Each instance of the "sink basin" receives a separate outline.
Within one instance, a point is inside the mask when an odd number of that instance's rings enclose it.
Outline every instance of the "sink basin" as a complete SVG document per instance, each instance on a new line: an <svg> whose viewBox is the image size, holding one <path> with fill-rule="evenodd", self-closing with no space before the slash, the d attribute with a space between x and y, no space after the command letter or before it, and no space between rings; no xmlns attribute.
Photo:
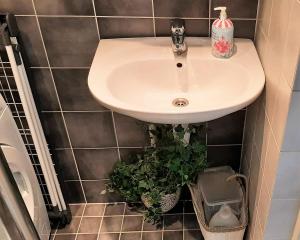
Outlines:
<svg viewBox="0 0 300 240"><path fill-rule="evenodd" d="M115 111L147 122L171 124L204 122L218 118L244 108L255 100L260 94L264 86L265 78L256 50L252 41L247 39L235 39L236 53L229 59L219 59L212 56L209 38L186 38L188 49L187 53L181 56L175 56L171 47L171 39L167 37L152 38L110 39L100 41L91 68L88 79L89 88L93 95L105 106Z"/></svg>

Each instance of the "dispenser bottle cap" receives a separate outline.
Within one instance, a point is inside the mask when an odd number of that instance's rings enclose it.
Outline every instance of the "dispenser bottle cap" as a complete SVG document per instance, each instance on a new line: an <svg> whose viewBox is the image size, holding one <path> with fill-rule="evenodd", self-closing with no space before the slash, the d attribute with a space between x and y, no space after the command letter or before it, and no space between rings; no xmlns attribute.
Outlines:
<svg viewBox="0 0 300 240"><path fill-rule="evenodd" d="M220 10L221 11L220 14L220 19L223 20L227 19L227 15L226 10L227 9L224 5L223 7L217 7L213 9L216 10Z"/></svg>

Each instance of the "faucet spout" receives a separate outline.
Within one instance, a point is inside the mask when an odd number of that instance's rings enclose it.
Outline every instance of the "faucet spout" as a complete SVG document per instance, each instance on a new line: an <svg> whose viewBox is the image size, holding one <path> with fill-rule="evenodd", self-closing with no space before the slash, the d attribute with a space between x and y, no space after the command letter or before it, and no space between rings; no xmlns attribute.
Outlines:
<svg viewBox="0 0 300 240"><path fill-rule="evenodd" d="M184 43L185 33L185 21L182 19L173 19L171 22L171 28L172 46L173 52L177 54L178 55L180 55L187 51L187 47L185 41Z"/></svg>

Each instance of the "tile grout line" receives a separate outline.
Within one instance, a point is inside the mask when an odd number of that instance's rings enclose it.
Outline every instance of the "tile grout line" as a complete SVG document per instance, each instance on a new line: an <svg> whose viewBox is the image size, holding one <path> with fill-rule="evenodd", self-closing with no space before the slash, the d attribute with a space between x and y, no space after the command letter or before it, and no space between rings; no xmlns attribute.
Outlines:
<svg viewBox="0 0 300 240"><path fill-rule="evenodd" d="M119 240L121 240L121 237L122 233L121 235L122 232L124 220L126 208L126 204L125 202L124 206L122 219L120 229Z"/></svg>
<svg viewBox="0 0 300 240"><path fill-rule="evenodd" d="M98 150L115 149L119 148L122 149L142 149L146 148L143 146L125 147L127 146L123 147L119 146L120 147L112 146L110 147L105 147L87 148L73 147L74 150ZM208 147L229 147L238 146L242 146L242 144L211 144L207 144ZM58 151L65 150L70 150L70 148L56 148L52 150L54 150ZM150 147L149 145L148 147ZM147 148L147 145L146 147Z"/></svg>
<svg viewBox="0 0 300 240"><path fill-rule="evenodd" d="M243 160L243 156L244 146L245 148L244 144L245 136L246 124L248 109L247 107L246 110L244 118L243 134L242 138L242 142L241 153L240 160L239 173L241 173L242 164Z"/></svg>
<svg viewBox="0 0 300 240"><path fill-rule="evenodd" d="M154 4L154 0L151 0L152 6L152 17L153 25L154 37L156 37L156 26L155 19Z"/></svg>
<svg viewBox="0 0 300 240"><path fill-rule="evenodd" d="M261 0L258 0L256 14L256 21L255 25L254 38L254 43L256 39L257 27L258 29L258 23L259 11L261 3Z"/></svg>
<svg viewBox="0 0 300 240"><path fill-rule="evenodd" d="M141 235L140 240L144 239L143 238L143 233L144 227L145 217L143 214L143 221L142 219L143 223L142 221ZM127 206L127 203L124 205ZM153 1L154 0L152 0L152 1Z"/></svg>
<svg viewBox="0 0 300 240"><path fill-rule="evenodd" d="M34 0L32 0L33 8L34 11L37 24L41 39L44 51L48 66L49 66L50 73L55 92L58 102L60 110L62 111L62 107L59 96L57 90L53 74L48 56L47 50L46 47L42 33L39 21L36 10ZM73 157L74 163L79 179L83 195L85 203L87 203L86 197L81 178L77 164L75 155L73 150L71 141L67 126L63 112L61 112L61 114L65 129L68 140L71 150L72 155Z"/></svg>
<svg viewBox="0 0 300 240"><path fill-rule="evenodd" d="M49 239L54 240L55 240L56 234L58 230L58 225L57 225L54 232L53 233L52 235L50 232L50 238ZM53 236L53 238L51 239L51 236Z"/></svg>
<svg viewBox="0 0 300 240"><path fill-rule="evenodd" d="M99 41L100 41L100 32L99 28L96 14L95 1L93 0L92 1L93 8L95 20L97 32Z"/></svg>
<svg viewBox="0 0 300 240"><path fill-rule="evenodd" d="M112 120L114 131L115 138L116 142L119 161L121 161L121 157L119 144L117 132L116 127L114 113L115 112L111 111Z"/></svg>
<svg viewBox="0 0 300 240"><path fill-rule="evenodd" d="M74 110L61 110L63 111L56 110L58 111L54 110L43 110L39 112L44 113L101 113L110 112L110 110L90 110L84 111L76 110L72 111Z"/></svg>
<svg viewBox="0 0 300 240"><path fill-rule="evenodd" d="M104 218L104 216L106 209L107 204L105 204L104 207L102 215L102 217L98 231L97 238L97 240L100 240L100 235L103 222Z"/></svg>
<svg viewBox="0 0 300 240"><path fill-rule="evenodd" d="M74 240L76 240L79 232L80 226L81 228L81 223L83 218L86 207L87 204L85 202L84 207L83 212L82 212L79 223L76 233L75 232L76 235Z"/></svg>
<svg viewBox="0 0 300 240"><path fill-rule="evenodd" d="M112 231L108 232L103 232L99 235L104 234L118 234L125 233L123 234L134 233L154 233L158 232L163 233L163 231L161 230L152 230L140 231L136 230L134 231L122 231L116 232ZM168 230L164 230L164 232L181 232L184 230L174 229L170 229ZM70 234L75 235L77 234L75 233L59 233L55 235L57 236L70 235ZM185 231L199 231L200 229L201 228L193 229L185 229ZM92 234L96 235L96 234L92 232L90 233L86 232L88 233L78 233L78 235L85 235ZM84 217L82 218L86 218L88 217ZM101 240L100 238L99 240Z"/></svg>
<svg viewBox="0 0 300 240"><path fill-rule="evenodd" d="M34 15L14 15L17 17L35 17L35 16L43 18L96 18L94 17L99 18L123 18L130 19L128 18L141 19L151 19L154 17L152 16L129 16L123 15L125 16L120 16L114 15L116 16L108 15L45 15L38 14ZM188 20L209 20L209 18L201 17L189 17L185 16L181 17L177 16L156 16L153 18L158 19L167 19L180 18ZM250 21L256 21L256 18L236 18L232 17L231 19L233 20ZM214 17L210 19L216 19L218 18Z"/></svg>
<svg viewBox="0 0 300 240"><path fill-rule="evenodd" d="M211 35L211 12L212 0L209 0L209 13L208 11L209 15L208 23L209 27L208 25L208 29L209 33L208 31L208 37L212 36Z"/></svg>

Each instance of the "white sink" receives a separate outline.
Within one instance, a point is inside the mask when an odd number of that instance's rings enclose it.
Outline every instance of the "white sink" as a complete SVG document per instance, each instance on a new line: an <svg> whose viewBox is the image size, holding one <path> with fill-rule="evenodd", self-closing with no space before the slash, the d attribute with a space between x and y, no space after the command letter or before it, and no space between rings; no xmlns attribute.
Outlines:
<svg viewBox="0 0 300 240"><path fill-rule="evenodd" d="M88 85L94 96L105 106L115 111L147 122L177 124L202 122L218 118L244 108L255 100L259 95L264 87L265 77L255 48L251 40L243 39L235 39L236 53L229 59L219 59L212 56L209 38L186 38L188 49L186 56L177 57L173 54L171 46L171 38L141 38L101 40L97 49L88 78ZM176 103L188 104L184 106L175 106L173 101L178 98L183 98ZM181 63L183 67L178 67L176 63Z"/></svg>

